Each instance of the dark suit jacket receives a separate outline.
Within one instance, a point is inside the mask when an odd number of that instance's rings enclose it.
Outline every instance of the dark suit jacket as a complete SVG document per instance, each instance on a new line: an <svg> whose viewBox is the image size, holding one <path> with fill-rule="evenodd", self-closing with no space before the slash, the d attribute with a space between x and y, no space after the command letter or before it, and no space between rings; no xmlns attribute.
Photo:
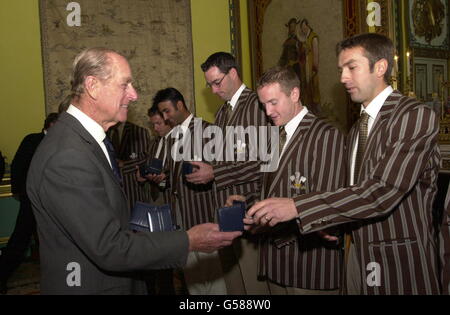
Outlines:
<svg viewBox="0 0 450 315"><path fill-rule="evenodd" d="M432 204L436 191L436 183L439 167L440 156L437 143L438 127L438 118L433 110L415 100L403 96L396 90L386 100L375 121L368 139L358 182L353 186L328 193L315 193L294 198L299 212L300 227L304 234L344 223L352 223L354 244L361 267L362 294L434 294L439 293L435 233L432 220ZM366 280L372 271L366 271L370 263L376 263L380 265L381 286L369 286ZM358 131L355 124L348 137L348 165L350 165L352 148Z"/></svg>
<svg viewBox="0 0 450 315"><path fill-rule="evenodd" d="M26 195L26 184L27 174L34 154L37 148L41 142L45 135L42 131L41 133L35 133L27 135L22 141L15 155L11 164L11 188L13 194L20 194L24 196Z"/></svg>
<svg viewBox="0 0 450 315"><path fill-rule="evenodd" d="M292 198L315 191L325 192L335 190L345 185L345 170L344 137L336 128L308 113L301 121L286 147L275 174L265 173L263 184L263 190L262 199L273 197ZM341 265L341 251L336 244L324 241L315 233L303 236L299 232L295 220L290 222L278 225L262 238L260 253L260 269L259 274L281 285L312 290L330 290L339 288ZM305 178L304 183L300 181L301 177Z"/></svg>
<svg viewBox="0 0 450 315"><path fill-rule="evenodd" d="M237 194L245 196L247 204L250 207L260 196L261 191L262 175L260 171L261 162L257 161L235 162L226 161L213 164L217 194L217 207L223 207L229 195ZM268 126L268 121L264 109L258 100L257 94L246 87L242 92L234 109L230 119L226 122L225 103L219 110L216 115L215 125L221 128L225 138L226 126L241 126L245 129L249 126ZM224 141L224 148L233 146ZM250 143L247 139L246 144Z"/></svg>
<svg viewBox="0 0 450 315"><path fill-rule="evenodd" d="M133 271L148 269L163 269L183 266L186 261L188 252L188 239L185 232L160 233L133 233L128 229L129 215L126 199L101 147L74 117L64 112L40 145L32 161L27 182L27 188L37 222L40 241L41 271L41 291L45 294L129 294L135 292L144 293L142 284L132 281ZM69 286L67 281L74 278L72 262L79 265L80 286Z"/></svg>

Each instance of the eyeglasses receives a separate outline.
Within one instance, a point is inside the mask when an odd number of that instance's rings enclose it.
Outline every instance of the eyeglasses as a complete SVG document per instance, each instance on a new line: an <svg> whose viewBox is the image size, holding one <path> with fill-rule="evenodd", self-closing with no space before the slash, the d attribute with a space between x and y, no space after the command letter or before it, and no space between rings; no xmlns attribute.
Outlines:
<svg viewBox="0 0 450 315"><path fill-rule="evenodd" d="M206 83L206 87L210 88L215 87L217 88L220 87L221 84L224 79L227 75L229 73L226 73L220 80L216 80L210 83Z"/></svg>

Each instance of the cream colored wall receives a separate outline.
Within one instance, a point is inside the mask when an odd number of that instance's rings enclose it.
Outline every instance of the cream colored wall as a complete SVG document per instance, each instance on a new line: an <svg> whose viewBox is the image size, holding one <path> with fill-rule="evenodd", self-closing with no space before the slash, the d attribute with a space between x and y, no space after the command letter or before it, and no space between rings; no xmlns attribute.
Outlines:
<svg viewBox="0 0 450 315"><path fill-rule="evenodd" d="M38 0L15 0L13 1L0 1L0 73L0 93L1 97L0 112L0 149L7 158L7 162L10 163L21 141L26 134L38 132L42 129L45 114L40 39L40 30L38 14Z"/></svg>
<svg viewBox="0 0 450 315"><path fill-rule="evenodd" d="M205 87L205 80L200 65L206 60L208 56L215 52L222 51L230 52L231 48L230 37L229 0L191 0L192 30L193 36L194 58L194 77L195 83L196 115L213 123L216 111L223 102L220 98L212 94L211 90ZM241 29L242 69L242 77L245 84L252 87L251 76L250 45L248 26L248 15L247 0L240 0Z"/></svg>
<svg viewBox="0 0 450 315"><path fill-rule="evenodd" d="M193 36L194 74L196 109L196 115L208 121L214 122L215 113L219 107L223 102L220 98L212 94L210 89L206 88L204 76L200 66L212 53L219 51L225 51L229 52L231 48L230 37L229 11L228 0L191 0L192 32Z"/></svg>

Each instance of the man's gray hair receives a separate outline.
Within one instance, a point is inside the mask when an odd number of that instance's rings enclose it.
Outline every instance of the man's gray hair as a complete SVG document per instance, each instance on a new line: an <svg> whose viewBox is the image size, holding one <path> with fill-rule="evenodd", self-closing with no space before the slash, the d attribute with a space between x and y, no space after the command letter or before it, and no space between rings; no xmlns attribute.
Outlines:
<svg viewBox="0 0 450 315"><path fill-rule="evenodd" d="M71 83L71 89L72 97L80 97L84 92L84 83L87 76L94 76L102 80L108 80L111 75L111 61L110 54L120 54L111 49L96 47L98 48L93 48L85 49L75 57L73 64Z"/></svg>

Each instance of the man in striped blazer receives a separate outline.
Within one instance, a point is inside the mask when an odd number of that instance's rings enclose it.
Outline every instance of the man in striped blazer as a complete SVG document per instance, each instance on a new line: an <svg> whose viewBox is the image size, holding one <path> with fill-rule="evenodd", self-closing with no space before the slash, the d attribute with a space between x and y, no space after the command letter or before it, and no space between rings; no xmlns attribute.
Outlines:
<svg viewBox="0 0 450 315"><path fill-rule="evenodd" d="M293 70L281 67L274 67L263 74L258 85L258 96L273 124L280 127L279 155L273 157L277 159L278 168L273 172L264 174L262 193L262 199L272 197L292 198L315 191L330 191L343 186L345 182L344 147L344 137L339 130L314 116L300 101L300 82ZM341 249L336 241L331 242L324 239L317 233L300 235L295 219L264 231L261 241L260 254L259 275L267 278L271 294L338 294L341 266ZM246 219L246 224L252 224L251 219ZM227 204L236 197L229 198Z"/></svg>
<svg viewBox="0 0 450 315"><path fill-rule="evenodd" d="M245 129L255 126L267 126L268 122L264 110L258 100L256 93L245 86L239 75L237 62L231 54L223 52L217 52L208 57L201 67L208 85L214 93L226 102L219 109L216 115L215 125L221 128L224 136L228 127L236 127L240 126ZM246 199L247 205L251 206L260 197L262 177L260 172L261 162L247 160L238 162L237 154L238 148L235 149L233 162L228 160L210 165L203 163L195 163L199 170L186 179L195 184L203 184L214 180L217 199L216 208L223 207L228 197L235 194L244 195ZM257 241L255 237L249 235L235 241L233 245L234 249L228 248L220 251L222 262L226 271L225 277L229 294L268 294L266 282L257 280L255 267L257 260ZM224 141L224 149L235 145ZM247 134L245 144L249 145L250 140Z"/></svg>
<svg viewBox="0 0 450 315"><path fill-rule="evenodd" d="M169 174L165 181L170 187L166 192L167 201L171 204L171 208L174 213L176 222L184 231L200 223L214 222L215 203L212 182L205 184L197 185L187 182L182 173L182 167L183 161L190 161L201 157L205 140L196 138L196 132L195 128L199 128L197 124L201 124L199 131L203 132L210 124L195 117L187 108L182 94L173 87L158 91L154 98L154 102L165 119L170 125L175 126L169 139L167 167ZM190 252L187 263L183 270L188 290L191 295L220 294L227 294L223 273L217 251L210 253ZM183 159L176 159L175 154L183 152ZM194 151L200 140L200 151ZM187 158L184 153L189 153ZM182 145L177 147L178 143Z"/></svg>
<svg viewBox="0 0 450 315"><path fill-rule="evenodd" d="M441 227L440 240L440 251L441 265L442 293L448 295L450 294L450 184L449 186L445 200L445 204L443 216L443 223Z"/></svg>
<svg viewBox="0 0 450 315"><path fill-rule="evenodd" d="M167 149L168 139L171 133L172 126L165 121L158 109L157 104L153 104L148 110L149 121L157 137L151 140L147 152L147 158L142 160L137 163L127 166L134 169L136 173L136 179L141 185L145 185L147 198L146 202L157 205L167 204L168 202L164 196L164 192L166 188L166 182L163 180L164 174L152 177L150 182L139 173L139 165L145 163L149 163L151 159L155 158L163 161L163 169L167 162ZM150 295L175 295L175 289L173 281L173 269L150 270L144 273L149 296ZM130 172L123 167L122 172Z"/></svg>
<svg viewBox="0 0 450 315"><path fill-rule="evenodd" d="M432 204L435 194L440 155L437 144L438 118L432 109L393 90L388 83L393 64L394 49L391 40L380 34L363 34L342 41L337 45L338 63L341 73L341 81L355 103L361 103L362 117L348 135L347 163L350 167L350 186L331 192L318 192L302 195L292 198L268 199L256 204L248 213L257 224L267 224L271 226L296 218L301 233L306 234L350 222L352 228L346 267L346 286L348 294L439 294L438 273L436 263L436 245L432 221Z"/></svg>
<svg viewBox="0 0 450 315"><path fill-rule="evenodd" d="M165 121L162 115L159 111L157 104L153 104L148 110L148 117L153 130L158 135L150 143L147 152L147 158L138 162L140 163L133 166L136 173L137 181L143 183L147 181L148 183L148 198L147 202L160 205L167 203L168 201L163 199L163 192L166 186L164 171L164 167L167 166L168 154L168 143L171 133L172 127L169 123ZM163 161L163 173L156 176L148 175L149 179L141 177L138 165L144 163L148 163L154 158L159 159Z"/></svg>
<svg viewBox="0 0 450 315"><path fill-rule="evenodd" d="M107 134L113 144L121 171L123 183L123 188L128 200L129 207L132 209L136 201L145 201L149 198L147 192L142 185L140 185L136 182L135 175L135 165L136 165L147 157L146 153L150 142L150 137L147 129L136 125L128 121L121 123L109 129Z"/></svg>

